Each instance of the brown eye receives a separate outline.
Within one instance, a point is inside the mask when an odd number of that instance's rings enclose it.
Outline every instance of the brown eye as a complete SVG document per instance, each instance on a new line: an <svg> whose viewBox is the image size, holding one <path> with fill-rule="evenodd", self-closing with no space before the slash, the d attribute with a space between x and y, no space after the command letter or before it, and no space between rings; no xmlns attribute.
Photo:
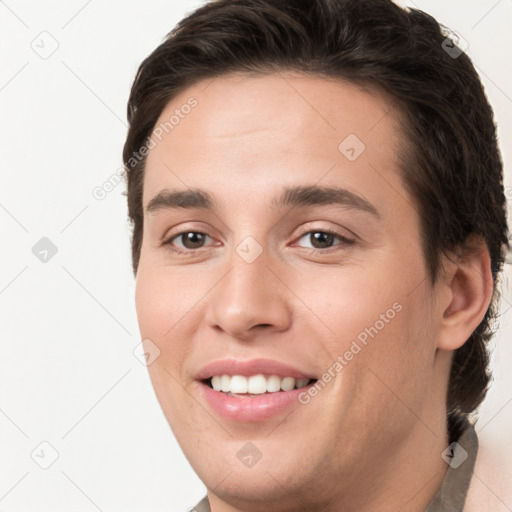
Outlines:
<svg viewBox="0 0 512 512"><path fill-rule="evenodd" d="M309 234L309 239L312 243L313 247L322 249L332 246L336 237L334 235L323 232L313 232Z"/></svg>
<svg viewBox="0 0 512 512"><path fill-rule="evenodd" d="M311 230L301 235L300 239L305 238L309 241L311 245L309 248L313 250L317 250L321 251L324 249L329 249L335 246L341 245L341 246L353 244L355 242L347 238L342 235L333 231L327 230ZM336 239L340 240L342 243L334 244Z"/></svg>
<svg viewBox="0 0 512 512"><path fill-rule="evenodd" d="M177 238L180 238L186 248L190 249L194 249L202 246L206 235L202 233L198 232L187 232L182 234Z"/></svg>
<svg viewBox="0 0 512 512"><path fill-rule="evenodd" d="M203 247L206 238L211 238L206 234L201 232L193 231L186 232L181 232L167 240L164 244L169 246L170 250L180 253L184 253L188 251L192 251L195 249L199 249ZM180 241L182 245L178 245L177 248L172 247L176 241Z"/></svg>

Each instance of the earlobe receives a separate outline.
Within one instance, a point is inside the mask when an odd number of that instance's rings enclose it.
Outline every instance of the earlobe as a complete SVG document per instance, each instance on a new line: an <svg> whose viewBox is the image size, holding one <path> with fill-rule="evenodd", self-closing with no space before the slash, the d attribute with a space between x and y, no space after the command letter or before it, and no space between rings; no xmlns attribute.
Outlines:
<svg viewBox="0 0 512 512"><path fill-rule="evenodd" d="M444 285L449 293L450 300L448 304L443 306L441 313L438 349L452 351L457 349L465 343L483 319L491 302L494 285L491 270L491 263L488 249L484 241L479 238L467 246L465 253L455 262L450 262L453 271L445 276Z"/></svg>

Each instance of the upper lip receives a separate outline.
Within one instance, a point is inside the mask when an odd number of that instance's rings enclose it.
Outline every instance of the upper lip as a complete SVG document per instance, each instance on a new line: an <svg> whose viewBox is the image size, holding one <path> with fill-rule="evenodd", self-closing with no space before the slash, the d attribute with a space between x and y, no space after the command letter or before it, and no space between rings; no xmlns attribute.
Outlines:
<svg viewBox="0 0 512 512"><path fill-rule="evenodd" d="M258 358L260 359L241 360L231 358L213 361L202 367L196 376L197 380L204 380L216 375L235 375L250 376L258 374L277 375L281 377L294 377L295 379L316 378L310 374L305 373L287 364L275 360Z"/></svg>

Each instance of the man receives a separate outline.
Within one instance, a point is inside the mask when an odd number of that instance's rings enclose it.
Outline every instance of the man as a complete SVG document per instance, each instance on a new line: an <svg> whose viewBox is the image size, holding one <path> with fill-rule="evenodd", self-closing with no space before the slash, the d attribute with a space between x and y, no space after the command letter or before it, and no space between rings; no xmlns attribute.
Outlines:
<svg viewBox="0 0 512 512"><path fill-rule="evenodd" d="M128 181L128 207L134 230L132 244L138 320L147 351L160 354L148 367L153 385L168 422L190 463L209 491L195 511L462 511L472 482L479 443L469 417L485 397L489 379L486 346L497 309L496 287L508 244L502 169L492 112L471 62L433 18L417 10L403 10L388 0L221 0L208 3L185 18L139 68L128 103L129 131L123 152Z"/></svg>

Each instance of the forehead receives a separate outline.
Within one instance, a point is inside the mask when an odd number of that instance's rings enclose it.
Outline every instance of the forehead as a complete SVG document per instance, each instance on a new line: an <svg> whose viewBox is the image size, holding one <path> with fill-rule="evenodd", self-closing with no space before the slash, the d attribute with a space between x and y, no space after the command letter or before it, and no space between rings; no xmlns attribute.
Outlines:
<svg viewBox="0 0 512 512"><path fill-rule="evenodd" d="M152 135L154 144L147 157L143 201L145 206L162 188L206 188L226 192L246 190L252 197L265 198L269 189L277 190L280 186L302 184L342 185L349 189L364 189L371 195L386 188L400 187L397 157L401 140L398 122L398 113L390 101L376 91L341 81L295 74L277 74L253 76L235 74L202 81L184 90L170 101L161 114Z"/></svg>

